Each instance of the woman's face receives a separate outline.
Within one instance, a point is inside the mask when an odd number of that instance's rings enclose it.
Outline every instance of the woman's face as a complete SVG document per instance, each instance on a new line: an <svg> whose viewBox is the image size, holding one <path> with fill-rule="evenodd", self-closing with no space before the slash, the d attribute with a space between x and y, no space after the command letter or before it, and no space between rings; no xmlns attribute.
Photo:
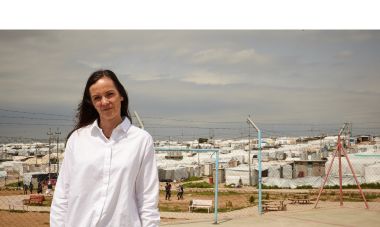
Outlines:
<svg viewBox="0 0 380 227"><path fill-rule="evenodd" d="M98 112L101 120L108 120L117 119L121 117L120 113L121 109L121 103L124 99L119 93L111 79L105 76L104 76L89 88L91 98L93 105Z"/></svg>

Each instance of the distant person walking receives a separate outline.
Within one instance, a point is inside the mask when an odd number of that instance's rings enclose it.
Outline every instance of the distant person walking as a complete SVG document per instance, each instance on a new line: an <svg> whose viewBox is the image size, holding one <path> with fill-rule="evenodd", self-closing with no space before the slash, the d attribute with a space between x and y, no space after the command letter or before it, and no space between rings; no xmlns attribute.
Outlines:
<svg viewBox="0 0 380 227"><path fill-rule="evenodd" d="M33 190L34 185L33 184L31 180L29 187L30 193L31 195Z"/></svg>
<svg viewBox="0 0 380 227"><path fill-rule="evenodd" d="M24 191L24 195L28 195L27 194L28 187L25 183L23 187Z"/></svg>
<svg viewBox="0 0 380 227"><path fill-rule="evenodd" d="M48 185L46 192L47 195L51 195L52 189L52 185L50 179Z"/></svg>
<svg viewBox="0 0 380 227"><path fill-rule="evenodd" d="M169 182L166 182L165 189L166 193L165 200L169 200L170 202L170 187L168 183Z"/></svg>
<svg viewBox="0 0 380 227"><path fill-rule="evenodd" d="M171 192L172 186L170 182L169 183L169 199L171 196Z"/></svg>
<svg viewBox="0 0 380 227"><path fill-rule="evenodd" d="M182 185L177 185L179 186L175 185L178 191L177 198L178 201L180 199L182 195L183 189L181 186Z"/></svg>
<svg viewBox="0 0 380 227"><path fill-rule="evenodd" d="M38 182L37 194L41 194L40 193L42 194L42 190L43 192L42 187L41 181Z"/></svg>
<svg viewBox="0 0 380 227"><path fill-rule="evenodd" d="M180 185L181 189L181 193L180 198L183 199L184 190L183 189L183 185Z"/></svg>

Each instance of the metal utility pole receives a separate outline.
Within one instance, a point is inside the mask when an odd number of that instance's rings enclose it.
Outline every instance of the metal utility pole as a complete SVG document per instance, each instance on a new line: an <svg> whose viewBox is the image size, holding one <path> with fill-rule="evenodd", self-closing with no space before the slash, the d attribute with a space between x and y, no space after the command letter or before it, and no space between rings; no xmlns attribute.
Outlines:
<svg viewBox="0 0 380 227"><path fill-rule="evenodd" d="M61 132L59 132L59 128L56 129L58 130L54 133L57 135L57 176L58 178L59 170L59 155L58 157L59 153L59 149L58 147L59 139L59 134L61 134Z"/></svg>
<svg viewBox="0 0 380 227"><path fill-rule="evenodd" d="M311 136L313 139L313 123L311 126Z"/></svg>
<svg viewBox="0 0 380 227"><path fill-rule="evenodd" d="M182 133L182 144L183 142L183 129L181 129Z"/></svg>
<svg viewBox="0 0 380 227"><path fill-rule="evenodd" d="M352 124L351 122L351 127L350 132L351 130L351 135L353 135L352 130Z"/></svg>
<svg viewBox="0 0 380 227"><path fill-rule="evenodd" d="M53 135L53 133L51 133L51 128L49 128L49 132L46 134L49 135L49 165L48 163L49 167L49 179L51 179L51 164L50 157L51 143L51 135Z"/></svg>
<svg viewBox="0 0 380 227"><path fill-rule="evenodd" d="M263 213L262 212L262 185L261 183L262 179L261 162L261 132L258 127L254 124L250 118L247 119L248 123L252 124L252 125L258 132L258 145L259 151L258 155L259 169L259 214ZM249 169L250 171L250 168Z"/></svg>
<svg viewBox="0 0 380 227"><path fill-rule="evenodd" d="M37 166L37 147L36 136L35 139L35 144L36 142L35 147L35 152L36 164Z"/></svg>
<svg viewBox="0 0 380 227"><path fill-rule="evenodd" d="M248 152L249 162L248 160L249 166L249 185L253 186L252 185L251 172L251 148L250 143L251 145L250 137L251 133L250 129L250 125L248 121L247 123L249 126L249 148ZM250 114L248 118L249 120L250 116Z"/></svg>
<svg viewBox="0 0 380 227"><path fill-rule="evenodd" d="M145 130L143 129L145 129L143 124L138 115L136 111L134 111L135 116L137 119L140 125L141 129Z"/></svg>

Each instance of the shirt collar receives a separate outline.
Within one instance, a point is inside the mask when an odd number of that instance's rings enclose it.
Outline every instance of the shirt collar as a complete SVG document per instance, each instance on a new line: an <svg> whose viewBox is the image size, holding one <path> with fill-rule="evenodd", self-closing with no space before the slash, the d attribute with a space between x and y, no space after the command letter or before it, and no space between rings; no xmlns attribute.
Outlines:
<svg viewBox="0 0 380 227"><path fill-rule="evenodd" d="M125 116L122 116L123 122L114 129L117 129L120 125L122 129L125 133L128 130L131 124L130 120ZM92 124L90 127L91 132L95 127L99 129L101 132L101 129L98 124L98 119L96 119Z"/></svg>

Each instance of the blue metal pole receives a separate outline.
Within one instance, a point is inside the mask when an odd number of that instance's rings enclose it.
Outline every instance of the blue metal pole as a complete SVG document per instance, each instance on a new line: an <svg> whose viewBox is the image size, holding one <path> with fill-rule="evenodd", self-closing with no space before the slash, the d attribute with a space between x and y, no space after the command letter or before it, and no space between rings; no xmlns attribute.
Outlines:
<svg viewBox="0 0 380 227"><path fill-rule="evenodd" d="M261 161L261 131L258 131L258 143L259 151L258 155L259 167L259 214L262 214L262 182L262 178Z"/></svg>
<svg viewBox="0 0 380 227"><path fill-rule="evenodd" d="M216 154L216 172L215 189L215 223L213 224L217 224L217 216L218 200L218 171L219 167L218 169L219 159L219 151L217 151Z"/></svg>

